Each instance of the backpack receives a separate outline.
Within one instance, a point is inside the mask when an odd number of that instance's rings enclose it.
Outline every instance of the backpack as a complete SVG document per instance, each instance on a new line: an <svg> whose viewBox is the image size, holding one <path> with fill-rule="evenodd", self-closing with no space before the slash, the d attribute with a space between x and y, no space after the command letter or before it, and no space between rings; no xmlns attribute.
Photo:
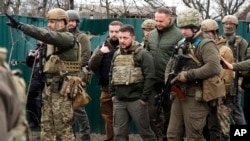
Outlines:
<svg viewBox="0 0 250 141"><path fill-rule="evenodd" d="M21 109L16 126L9 131L8 133L9 139L17 140L21 140L25 138L26 138L27 141L29 140L31 133L29 129L28 124L26 118L26 108L25 110L26 102L26 85L24 79L20 77L21 73L21 71L19 70L12 70L12 75L14 83L17 89L18 95L18 97L21 103Z"/></svg>
<svg viewBox="0 0 250 141"><path fill-rule="evenodd" d="M28 141L30 137L30 133L27 122L25 112L26 114L26 108L25 110L26 102L26 87L24 79L19 76L21 71L17 70L11 71L9 67L5 61L7 52L8 51L4 48L0 48L0 83L1 87L0 94L1 101L5 103L1 103L5 109L6 110L0 111L0 115L6 116L5 117L5 119L0 120L4 120L6 125L3 125L0 132L1 136L3 132L4 136L0 138L6 140L23 140Z"/></svg>

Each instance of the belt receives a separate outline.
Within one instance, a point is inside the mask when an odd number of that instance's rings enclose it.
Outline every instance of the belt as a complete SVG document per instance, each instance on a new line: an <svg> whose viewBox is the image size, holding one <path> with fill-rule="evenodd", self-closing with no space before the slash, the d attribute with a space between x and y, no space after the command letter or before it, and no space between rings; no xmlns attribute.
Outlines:
<svg viewBox="0 0 250 141"><path fill-rule="evenodd" d="M44 75L46 79L48 78L52 78L57 76L61 76L60 75L59 73L45 73L45 75Z"/></svg>

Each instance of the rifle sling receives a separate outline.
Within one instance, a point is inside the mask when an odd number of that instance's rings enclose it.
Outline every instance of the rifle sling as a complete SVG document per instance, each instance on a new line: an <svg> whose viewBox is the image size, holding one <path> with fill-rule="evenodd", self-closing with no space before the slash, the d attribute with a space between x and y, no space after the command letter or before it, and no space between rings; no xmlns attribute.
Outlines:
<svg viewBox="0 0 250 141"><path fill-rule="evenodd" d="M187 55L192 58L195 63L199 66L201 65L201 64L197 57L195 56L191 43L189 43L189 47L188 47L190 51Z"/></svg>

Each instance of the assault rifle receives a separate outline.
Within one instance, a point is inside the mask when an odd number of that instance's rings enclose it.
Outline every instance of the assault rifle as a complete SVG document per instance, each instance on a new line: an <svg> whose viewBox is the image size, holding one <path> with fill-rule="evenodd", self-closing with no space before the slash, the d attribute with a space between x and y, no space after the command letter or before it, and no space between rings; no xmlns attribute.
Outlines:
<svg viewBox="0 0 250 141"><path fill-rule="evenodd" d="M237 100L238 90L238 83L239 75L239 71L235 71L235 74L233 90L231 93L231 97L233 104L236 104ZM241 44L237 43L236 52L236 59L235 61L237 64L240 60L240 45Z"/></svg>
<svg viewBox="0 0 250 141"><path fill-rule="evenodd" d="M179 72L181 72L186 65L187 60L191 59L190 58L189 56L185 55L178 55L175 60L175 63L173 67L172 72L169 73L168 78L165 85L162 90L157 96L156 94L155 101L156 106L157 104L157 109L158 117L160 114L163 107L164 109L164 103L168 103L170 100L170 92L173 91L176 93L178 98L180 99L184 99L185 97L185 96L181 90L176 86L173 84L172 80L177 76Z"/></svg>

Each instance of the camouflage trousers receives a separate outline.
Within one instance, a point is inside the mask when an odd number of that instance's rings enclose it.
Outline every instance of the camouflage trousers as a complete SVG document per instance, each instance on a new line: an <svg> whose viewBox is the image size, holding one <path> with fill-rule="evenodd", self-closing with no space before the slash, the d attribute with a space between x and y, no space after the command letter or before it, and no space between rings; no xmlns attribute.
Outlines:
<svg viewBox="0 0 250 141"><path fill-rule="evenodd" d="M47 86L45 86L43 96L42 94L43 105L42 109L41 126L41 141L75 141L75 138L73 133L72 124L73 115L72 100L67 97L68 96L64 97L62 96L57 92L51 92L51 87L54 87L51 85Z"/></svg>

